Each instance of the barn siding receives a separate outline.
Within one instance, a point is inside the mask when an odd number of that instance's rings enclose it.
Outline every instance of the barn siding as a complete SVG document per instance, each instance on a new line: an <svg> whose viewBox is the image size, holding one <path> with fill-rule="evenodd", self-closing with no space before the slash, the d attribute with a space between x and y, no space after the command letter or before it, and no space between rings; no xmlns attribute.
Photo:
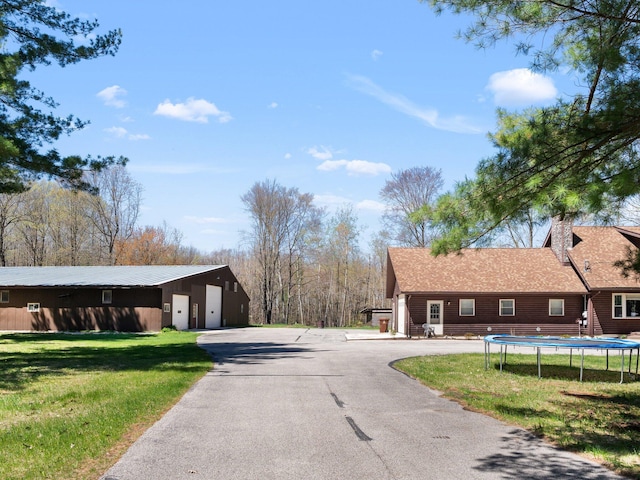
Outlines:
<svg viewBox="0 0 640 480"><path fill-rule="evenodd" d="M17 308L12 307L0 310L0 330L35 331L72 331L95 330L136 331L160 331L161 311L157 308L140 307L132 308L101 307L61 308L57 309L43 308L37 313L28 312L26 308Z"/></svg>
<svg viewBox="0 0 640 480"><path fill-rule="evenodd" d="M190 317L189 324L190 328L204 328L206 312L205 308L206 302L206 285L213 285L222 287L222 311L221 316L222 326L245 326L249 324L249 298L230 268L226 267L203 274L178 280L163 285L162 303L171 303L173 294L190 295ZM162 318L162 326L170 326L172 319L171 312L164 312ZM199 304L197 320L193 318L193 303ZM234 291L234 282L238 282L237 291Z"/></svg>
<svg viewBox="0 0 640 480"><path fill-rule="evenodd" d="M575 335L579 332L577 322L584 309L583 295L524 295L520 294L490 295L459 294L453 295L413 295L409 299L408 306L410 318L411 336L422 336L424 333L422 325L427 319L426 305L428 300L443 301L443 330L445 335L460 336L468 334L485 335L489 333L487 329L491 327L490 333L495 334L501 333L523 335L559 335L566 334ZM475 299L475 316L459 316L459 299ZM515 316L499 316L499 299L515 299ZM557 299L565 299L564 316L550 316L548 312L550 298Z"/></svg>
<svg viewBox="0 0 640 480"><path fill-rule="evenodd" d="M102 289L78 288L51 288L45 289L27 288L19 289L10 289L10 303L0 309L0 330L42 331L46 330L61 331L101 330L138 331L161 329L160 289L112 289L112 303L107 305L102 304ZM27 303L40 303L40 311L36 313L27 311Z"/></svg>

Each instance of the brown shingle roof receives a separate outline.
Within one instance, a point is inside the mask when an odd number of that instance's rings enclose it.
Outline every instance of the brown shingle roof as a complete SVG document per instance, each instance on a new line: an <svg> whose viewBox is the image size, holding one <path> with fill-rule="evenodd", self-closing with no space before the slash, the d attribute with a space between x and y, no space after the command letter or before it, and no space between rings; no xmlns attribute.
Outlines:
<svg viewBox="0 0 640 480"><path fill-rule="evenodd" d="M612 265L615 261L624 259L628 248L634 248L633 244L621 233L626 231L632 235L640 234L640 228L634 227L608 227L578 226L573 228L574 235L578 237L574 247L569 252L569 256L591 290L596 289L619 289L640 288L640 284L634 277L624 278L620 270Z"/></svg>
<svg viewBox="0 0 640 480"><path fill-rule="evenodd" d="M524 249L506 248L465 249L459 254L433 257L429 249L417 248L388 248L387 298L393 297L394 278L403 293L424 293L428 292L449 293L457 292L476 293L586 293L586 289L572 268L561 264L549 248Z"/></svg>

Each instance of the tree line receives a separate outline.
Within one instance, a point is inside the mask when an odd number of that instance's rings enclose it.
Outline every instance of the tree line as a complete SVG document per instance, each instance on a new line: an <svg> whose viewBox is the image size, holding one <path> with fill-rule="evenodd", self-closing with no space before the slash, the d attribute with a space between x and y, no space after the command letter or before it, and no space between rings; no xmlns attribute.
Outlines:
<svg viewBox="0 0 640 480"><path fill-rule="evenodd" d="M54 181L35 181L27 190L17 193L0 193L0 266L228 264L251 298L251 318L254 323L281 323L314 325L321 320L328 326L349 326L362 321L362 308L384 305L384 270L386 258L386 240L378 235L371 242L367 253L360 250L361 232L356 214L350 206L345 206L332 215L314 205L312 194L300 194L296 188L286 188L271 180L257 183L241 198L252 221L252 228L244 234L247 247L206 252L184 245L182 232L164 223L158 226L141 226L138 221L142 197L142 186L131 178L123 163L94 172L87 172L83 180L94 192L71 190Z"/></svg>
<svg viewBox="0 0 640 480"><path fill-rule="evenodd" d="M67 189L54 181L34 181L27 190L17 193L0 193L0 266L87 265L149 264L157 262L174 263L180 259L179 234L166 226L140 228L137 223L141 200L142 187L130 177L124 165L119 164L96 172L86 173L84 180L99 194Z"/></svg>

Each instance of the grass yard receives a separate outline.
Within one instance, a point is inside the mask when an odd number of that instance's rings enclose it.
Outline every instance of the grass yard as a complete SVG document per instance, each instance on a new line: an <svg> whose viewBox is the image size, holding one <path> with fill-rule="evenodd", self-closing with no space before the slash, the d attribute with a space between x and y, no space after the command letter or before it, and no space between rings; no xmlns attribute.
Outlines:
<svg viewBox="0 0 640 480"><path fill-rule="evenodd" d="M130 444L182 396L195 381L203 376L213 365L209 356L196 345L197 334L185 332L169 332L149 335L110 333L56 334L0 334L0 479L96 479L117 460Z"/></svg>
<svg viewBox="0 0 640 480"><path fill-rule="evenodd" d="M503 372L499 371L497 355L492 355L492 364L488 371L484 369L484 354L466 354L409 358L395 363L395 367L471 410L488 414L509 424L521 426L548 441L565 449L591 457L619 473L635 478L640 478L640 382L625 374L625 383L620 384L620 362L618 354L610 358L609 371L605 370L605 358L600 356L585 356L584 382L579 381L580 356L573 356L573 367L569 368L569 355L542 355L542 379L538 378L536 355L510 354ZM632 369L635 373L635 355Z"/></svg>

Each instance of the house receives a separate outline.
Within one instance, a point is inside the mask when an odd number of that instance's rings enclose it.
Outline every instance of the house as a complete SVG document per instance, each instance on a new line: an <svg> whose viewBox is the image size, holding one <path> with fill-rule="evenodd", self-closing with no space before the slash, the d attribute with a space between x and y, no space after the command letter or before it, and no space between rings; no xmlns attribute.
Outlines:
<svg viewBox="0 0 640 480"><path fill-rule="evenodd" d="M640 330L640 283L634 278L624 278L614 262L625 257L627 251L640 245L640 228L618 227L576 227L555 218L542 248L529 249L495 248L463 249L460 253L434 257L429 249L411 248L389 248L387 260L386 297L392 299L391 328L407 336L423 335L423 323L431 324L437 335L478 335L506 333L521 335L576 335L580 333L592 335L618 335ZM581 326L583 318L587 323Z"/></svg>
<svg viewBox="0 0 640 480"><path fill-rule="evenodd" d="M249 297L227 265L205 266L86 266L64 267L0 267L0 330L55 331L84 330L154 331L173 325L179 329L243 326L248 324Z"/></svg>
<svg viewBox="0 0 640 480"><path fill-rule="evenodd" d="M577 226L572 228L571 247L566 250L566 258L589 292L586 305L589 334L622 335L640 330L640 282L633 276L626 278L621 275L621 269L614 266L614 262L624 259L630 250L635 252L640 244L640 227L591 227ZM549 236L543 245L547 247L551 245Z"/></svg>

